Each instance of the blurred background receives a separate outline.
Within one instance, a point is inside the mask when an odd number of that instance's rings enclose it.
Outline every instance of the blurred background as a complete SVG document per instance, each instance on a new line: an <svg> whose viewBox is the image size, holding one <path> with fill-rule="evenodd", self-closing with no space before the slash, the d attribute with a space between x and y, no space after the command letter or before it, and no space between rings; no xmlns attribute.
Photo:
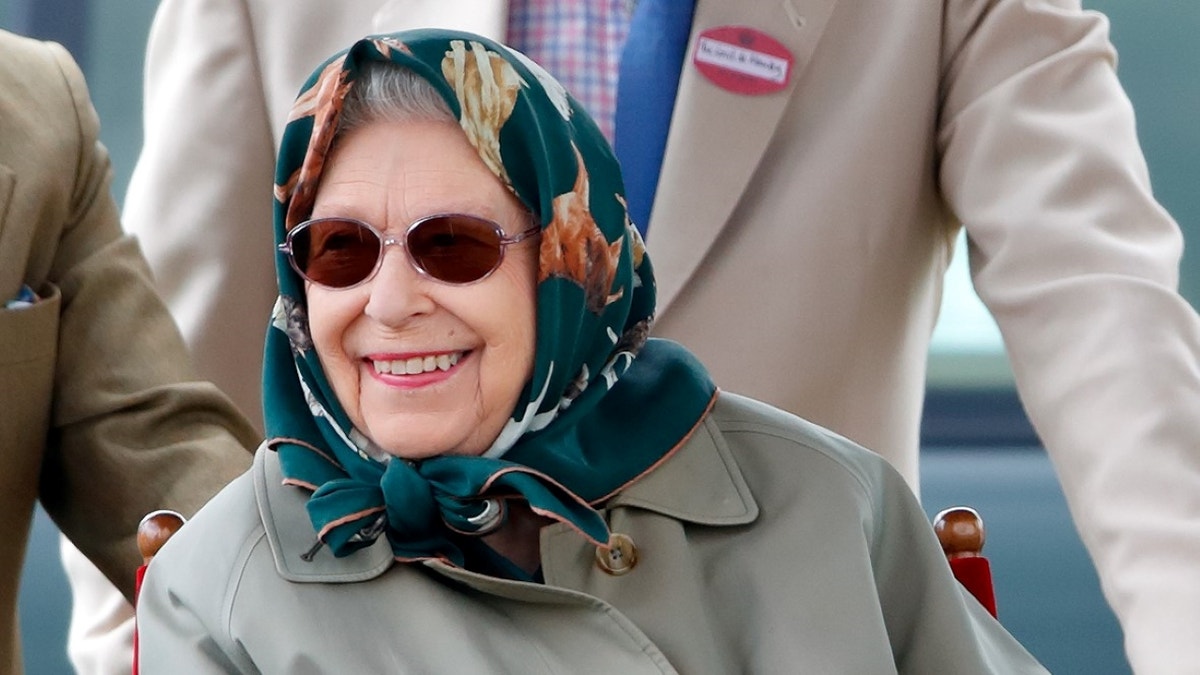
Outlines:
<svg viewBox="0 0 1200 675"><path fill-rule="evenodd" d="M1122 674L1131 672L1123 656L1120 631L1101 595L1095 573L1073 527L1052 468L1018 402L996 327L975 297L965 269L965 248L960 240L932 349L922 439L922 499L931 515L945 506L966 502L983 512L988 528L987 556L992 560L1001 621L1054 673ZM1136 107L1140 137L1149 162L1156 195L1179 222L1193 247L1185 256L1181 277L1182 290L1194 307L1200 304L1200 268L1194 242L1200 242L1200 133L1200 47L1193 36L1200 25L1200 3L1195 0L1085 0L1085 6L1108 14L1119 55L1118 73ZM120 202L141 143L141 79L145 42L155 6L153 0L0 0L0 28L64 43L84 68L102 124L102 139L111 151L116 173L113 192ZM58 559L57 530L39 510L26 563L19 607L28 675L63 675L71 672L63 649L71 597Z"/></svg>

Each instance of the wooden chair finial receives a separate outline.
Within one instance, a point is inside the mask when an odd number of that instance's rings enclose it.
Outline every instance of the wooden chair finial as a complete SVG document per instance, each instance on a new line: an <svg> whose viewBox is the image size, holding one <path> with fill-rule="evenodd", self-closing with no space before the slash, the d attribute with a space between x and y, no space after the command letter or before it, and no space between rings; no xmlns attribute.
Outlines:
<svg viewBox="0 0 1200 675"><path fill-rule="evenodd" d="M975 557L981 556L985 540L985 532L982 519L978 512L967 506L956 506L944 510L937 514L934 520L934 530L948 559Z"/></svg>
<svg viewBox="0 0 1200 675"><path fill-rule="evenodd" d="M183 526L185 520L180 513L170 510L157 510L146 515L138 525L137 540L139 550L143 558L144 564L148 564L170 537Z"/></svg>

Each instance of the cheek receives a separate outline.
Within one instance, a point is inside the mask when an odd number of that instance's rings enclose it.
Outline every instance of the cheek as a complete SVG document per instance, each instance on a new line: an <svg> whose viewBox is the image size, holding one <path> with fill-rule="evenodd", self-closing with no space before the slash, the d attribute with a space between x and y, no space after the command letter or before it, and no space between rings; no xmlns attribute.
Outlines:
<svg viewBox="0 0 1200 675"><path fill-rule="evenodd" d="M345 352L344 337L347 329L357 314L349 297L341 297L345 292L336 294L317 288L310 288L308 294L308 312L309 330L315 350L327 377L334 388L337 395L346 403L345 397L347 392L342 389L347 384L345 380L352 374L353 366Z"/></svg>
<svg viewBox="0 0 1200 675"><path fill-rule="evenodd" d="M318 355L323 360L327 354L330 344L330 332L332 308L332 304L326 295L310 284L306 289L308 326L309 332Z"/></svg>
<svg viewBox="0 0 1200 675"><path fill-rule="evenodd" d="M492 285L485 297L473 298L470 308L478 319L490 326L490 335L487 341L500 349L495 352L498 358L494 366L502 369L505 387L511 386L515 379L518 390L532 373L536 346L536 275L532 260L513 256L489 281Z"/></svg>
<svg viewBox="0 0 1200 675"><path fill-rule="evenodd" d="M529 370L531 371L536 347L537 277L536 258L533 253L536 249L531 247L521 252L520 264L513 272L512 278L513 298L513 316L518 319L517 329L519 337L528 356Z"/></svg>
<svg viewBox="0 0 1200 675"><path fill-rule="evenodd" d="M536 355L537 341L537 332L536 328L537 318L536 283L535 273L531 270L529 275L521 285L522 289L520 297L520 310L517 314L520 319L520 341L522 345L521 349L526 357L520 367L522 371L519 378L523 385L532 375Z"/></svg>
<svg viewBox="0 0 1200 675"><path fill-rule="evenodd" d="M533 303L526 300L523 304L516 306L509 305L512 309L503 317L509 328L507 341L512 345L508 360L510 371L509 375L518 381L523 385L532 374L536 353L536 314Z"/></svg>

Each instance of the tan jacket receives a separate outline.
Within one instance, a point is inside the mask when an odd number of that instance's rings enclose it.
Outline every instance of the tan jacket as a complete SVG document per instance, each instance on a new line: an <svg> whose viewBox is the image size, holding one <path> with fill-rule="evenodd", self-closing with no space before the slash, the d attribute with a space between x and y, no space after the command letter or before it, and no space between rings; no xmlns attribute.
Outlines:
<svg viewBox="0 0 1200 675"><path fill-rule="evenodd" d="M779 39L795 58L787 89L762 97L739 96L713 86L686 60L648 239L661 291L657 334L679 340L698 353L722 387L755 396L836 430L887 457L916 486L918 431L929 343L952 245L962 223L969 236L973 281L1003 333L1024 403L1055 465L1074 517L1124 629L1133 667L1151 673L1187 672L1200 655L1200 422L1200 320L1176 291L1181 239L1177 226L1152 198L1128 100L1120 89L1104 18L1080 12L1078 0L890 0L698 0L692 35L719 25L748 25ZM148 53L146 145L126 199L128 221L140 234L204 370L243 404L257 410L257 372L243 365L259 357L272 294L270 189L274 149L295 91L318 61L363 33L429 25L470 28L497 37L505 28L504 0L362 0L350 11L338 3L281 3L262 0L164 0ZM259 326L233 318L258 315Z"/></svg>
<svg viewBox="0 0 1200 675"><path fill-rule="evenodd" d="M638 561L625 575L613 576L598 567L595 548L568 525L549 526L540 535L545 585L506 581L434 563L423 566L396 565L386 540L340 560L324 549L309 563L300 558L316 539L299 489L282 485L276 453L260 447L253 471L235 481L184 527L151 564L138 608L143 675L166 673L686 673L690 675L745 673L994 673L1006 675L1046 672L953 579L926 518L903 479L884 460L831 433L752 400L725 394L686 446L646 478L614 497L603 514L612 529L633 538Z"/></svg>
<svg viewBox="0 0 1200 675"><path fill-rule="evenodd" d="M225 397L208 384L194 382L180 335L152 284L149 270L135 241L122 233L111 191L108 154L97 140L98 124L81 73L64 48L0 32L0 464L0 674L22 671L16 617L19 578L35 503L38 499L65 533L127 595L132 594L134 574L141 561L134 538L139 519L150 510L169 507L191 512L249 463L253 431ZM4 309L25 283L42 298L30 308Z"/></svg>

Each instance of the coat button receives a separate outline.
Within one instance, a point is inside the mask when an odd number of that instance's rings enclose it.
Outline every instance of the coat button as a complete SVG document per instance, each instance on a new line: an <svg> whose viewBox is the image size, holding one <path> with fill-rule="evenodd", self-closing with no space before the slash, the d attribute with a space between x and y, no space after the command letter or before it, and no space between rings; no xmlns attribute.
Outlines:
<svg viewBox="0 0 1200 675"><path fill-rule="evenodd" d="M612 533L607 547L596 547L596 563L599 568L610 575L619 576L628 573L638 562L638 552L633 540L627 535L619 533Z"/></svg>

